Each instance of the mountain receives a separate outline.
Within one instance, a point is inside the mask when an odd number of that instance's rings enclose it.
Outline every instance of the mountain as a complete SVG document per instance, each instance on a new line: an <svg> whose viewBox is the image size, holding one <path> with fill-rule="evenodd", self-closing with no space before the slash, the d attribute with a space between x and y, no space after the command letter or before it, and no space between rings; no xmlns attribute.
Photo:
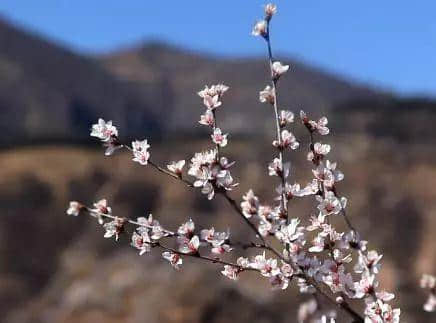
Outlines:
<svg viewBox="0 0 436 323"><path fill-rule="evenodd" d="M146 112L149 117L153 112L149 109L151 103L144 100L144 96L138 96L125 84L115 79L93 59L72 52L32 34L19 29L3 21L0 21L0 107L2 114L0 121L0 127L4 135L0 143L5 144L11 144L15 142L46 140L78 140L87 136L90 125L99 116L115 119L119 125L126 127L129 122L126 111L133 108ZM155 128L151 118L143 118L143 124L150 128Z"/></svg>
<svg viewBox="0 0 436 323"><path fill-rule="evenodd" d="M166 116L164 121L170 129L183 129L183 131L192 131L193 121L199 119L199 114L202 110L202 105L196 93L206 85L222 82L231 87L223 100L223 107L219 117L227 130L247 134L265 133L269 128L264 121L271 119L271 111L259 102L258 94L268 83L268 66L264 58L235 58L231 59L196 53L160 43L149 43L143 46L118 51L100 58L102 63L118 80L144 88L159 84L165 93L164 99L159 101ZM286 57L279 58L291 66L291 72L281 79L279 86L279 100L282 107L297 111L304 109L308 111L326 112L338 105L343 105L351 101L367 100L376 101L384 100L390 96L365 86L349 82ZM246 122L249 115L250 123Z"/></svg>
<svg viewBox="0 0 436 323"><path fill-rule="evenodd" d="M267 83L267 67L264 59L248 58L228 59L199 54L158 43L152 43L99 57L90 57L73 52L0 19L0 108L2 112L0 127L4 135L0 140L0 145L45 141L78 141L86 138L91 124L100 116L114 121L126 136L173 135L180 131L193 134L197 132L196 122L203 108L196 92L206 84L223 82L231 86L219 117L227 130L241 134L262 134L269 128L264 121L271 117L271 111L258 102L258 93ZM351 100L377 100L386 96L370 88L353 84L289 59L283 58L291 67L292 71L280 83L280 103L296 111L301 108L325 112L337 105L342 105ZM246 121L249 114L250 122Z"/></svg>

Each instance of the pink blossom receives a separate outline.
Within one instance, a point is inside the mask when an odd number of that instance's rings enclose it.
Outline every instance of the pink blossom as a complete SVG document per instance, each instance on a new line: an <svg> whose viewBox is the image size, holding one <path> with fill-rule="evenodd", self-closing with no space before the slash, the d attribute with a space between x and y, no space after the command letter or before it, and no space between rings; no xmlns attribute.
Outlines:
<svg viewBox="0 0 436 323"><path fill-rule="evenodd" d="M198 250L200 246L200 242L198 236L194 235L190 240L186 238L180 239L179 241L180 245L179 246L179 250L181 253L190 254L194 254L198 253Z"/></svg>
<svg viewBox="0 0 436 323"><path fill-rule="evenodd" d="M233 266L227 265L225 265L224 268L224 270L220 272L223 274L223 275L232 280L238 280L239 268Z"/></svg>
<svg viewBox="0 0 436 323"><path fill-rule="evenodd" d="M70 201L69 203L69 207L66 212L69 215L78 216L80 212L84 207L82 204L76 201Z"/></svg>
<svg viewBox="0 0 436 323"><path fill-rule="evenodd" d="M126 222L127 221L123 218L119 218L117 217L112 221L104 224L103 227L104 227L106 231L104 235L105 238L109 238L113 236L115 236L115 240L118 241L119 237L119 236L124 230L124 226Z"/></svg>
<svg viewBox="0 0 436 323"><path fill-rule="evenodd" d="M170 252L167 251L162 253L162 257L170 262L171 265L177 270L179 270L183 262L182 257L178 254L171 252Z"/></svg>
<svg viewBox="0 0 436 323"><path fill-rule="evenodd" d="M136 248L140 251L139 254L142 255L145 253L150 252L151 248L150 243L151 241L147 231L143 230L139 235L137 232L133 232L131 245Z"/></svg>
<svg viewBox="0 0 436 323"><path fill-rule="evenodd" d="M258 209L259 205L259 201L257 197L255 196L253 191L251 189L244 195L243 196L243 200L241 203L241 208L243 213L246 218L249 218L257 214Z"/></svg>
<svg viewBox="0 0 436 323"><path fill-rule="evenodd" d="M289 70L289 65L284 65L280 62L279 61L275 61L272 65L273 78L275 79L279 79L278 78Z"/></svg>
<svg viewBox="0 0 436 323"><path fill-rule="evenodd" d="M150 152L149 154L148 150L150 147L146 140L139 141L137 140L132 142L132 147L133 157L134 155L133 161L135 161L141 164L142 165L147 165L148 161L150 157Z"/></svg>
<svg viewBox="0 0 436 323"><path fill-rule="evenodd" d="M213 134L211 135L213 142L221 147L225 147L227 144L227 138L228 134L222 134L222 132L220 128L215 128Z"/></svg>
<svg viewBox="0 0 436 323"><path fill-rule="evenodd" d="M179 176L181 176L183 168L185 164L185 160L180 160L176 162L174 161L167 165L167 169L172 172L178 175Z"/></svg>
<svg viewBox="0 0 436 323"><path fill-rule="evenodd" d="M208 109L207 109L204 114L205 115L201 115L199 123L203 125L204 125L208 126L213 127L213 126L215 122L214 116L212 111Z"/></svg>
<svg viewBox="0 0 436 323"><path fill-rule="evenodd" d="M272 16L276 14L277 10L277 6L275 4L269 3L264 7L264 9L265 15L267 19L271 19Z"/></svg>
<svg viewBox="0 0 436 323"><path fill-rule="evenodd" d="M280 112L279 119L280 127L285 127L286 125L291 123L294 122L294 114L290 111L285 110L281 110Z"/></svg>
<svg viewBox="0 0 436 323"><path fill-rule="evenodd" d="M274 104L275 100L275 98L274 89L270 87L272 86L267 85L264 90L260 91L259 94L259 98L260 102Z"/></svg>
<svg viewBox="0 0 436 323"><path fill-rule="evenodd" d="M105 122L103 119L99 118L97 124L92 125L92 130L90 135L99 139L105 142L106 142L110 141L112 137L117 137L118 135L118 131L116 127L112 125L112 121Z"/></svg>
<svg viewBox="0 0 436 323"><path fill-rule="evenodd" d="M252 33L253 36L260 36L265 37L267 34L267 23L265 20L261 20L257 22L256 23L253 28Z"/></svg>

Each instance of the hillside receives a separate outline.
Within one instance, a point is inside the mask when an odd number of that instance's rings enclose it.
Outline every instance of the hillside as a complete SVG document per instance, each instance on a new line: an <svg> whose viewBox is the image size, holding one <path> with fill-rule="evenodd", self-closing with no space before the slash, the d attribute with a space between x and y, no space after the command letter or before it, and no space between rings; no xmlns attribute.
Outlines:
<svg viewBox="0 0 436 323"><path fill-rule="evenodd" d="M0 19L0 108L2 112L0 127L4 135L0 139L0 145L46 141L78 141L84 139L92 122L99 116L115 120L125 136L173 135L177 132L196 133L198 128L193 127L201 109L196 92L206 84L224 82L232 87L226 99L221 121L226 123L227 130L241 134L263 134L268 128L263 120L270 117L270 111L258 103L258 92L266 83L266 66L263 59L227 59L198 54L157 43L152 43L100 57L89 57L73 52ZM291 65L293 72L281 82L280 100L284 106L296 110L301 108L325 112L337 105L345 104L351 100L379 100L387 97L372 89L355 85L287 58L282 59ZM250 115L250 123L246 122L246 115Z"/></svg>

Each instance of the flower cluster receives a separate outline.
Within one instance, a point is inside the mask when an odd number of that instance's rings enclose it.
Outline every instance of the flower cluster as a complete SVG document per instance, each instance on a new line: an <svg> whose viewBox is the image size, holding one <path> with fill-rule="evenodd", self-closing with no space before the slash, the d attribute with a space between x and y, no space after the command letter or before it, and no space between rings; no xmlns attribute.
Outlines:
<svg viewBox="0 0 436 323"><path fill-rule="evenodd" d="M147 140L134 140L130 146L120 143L117 127L101 119L92 128L91 136L100 139L107 148L106 155L111 155L116 149L124 147L133 154L133 161L146 165L181 182L189 187L199 188L210 200L217 194L222 196L255 234L256 241L244 241L236 243L230 240L229 230L222 232L216 231L214 227L199 230L191 219L180 225L175 232L165 229L153 216L137 218L136 221L114 215L105 198L88 207L76 201L71 201L66 213L75 216L85 212L98 219L105 231L104 237L118 239L127 232L125 225L135 225L130 243L142 255L156 248L162 249L162 257L176 269L180 268L186 258L196 258L223 266L222 275L236 281L244 271L253 271L268 279L273 289L287 289L293 281L301 293L315 294L347 313L356 322L380 323L385 322L399 322L400 310L391 306L394 295L379 288L377 277L381 269L382 254L375 250L368 250L367 244L352 225L346 213L347 198L339 195L337 187L345 176L337 167L337 163L327 158L332 148L328 143L317 141L317 137L330 134L327 117L312 120L304 111L300 112L301 123L308 133L309 143L307 158L312 167L306 186L291 180L293 175L286 154L300 148L300 143L289 128L294 122L294 113L278 105L278 86L280 77L289 71L289 66L273 59L269 31L270 22L278 10L274 4L265 5L264 18L255 24L252 34L263 38L267 42L271 76L271 82L259 94L259 100L273 107L276 134L274 142L275 155L267 167L269 176L275 176L281 181L273 188L276 195L272 203L264 203L250 188L242 197L240 204L228 194L236 185L229 169L235 164L222 155L222 149L228 145L228 135L217 126L217 112L222 105L222 97L229 88L222 84L207 86L198 93L205 107L199 122L210 130L212 148L194 154L189 163L187 173L194 181L187 180L183 175L185 160L173 161L162 168L150 160L149 144ZM316 297L300 306L298 317L298 322L335 322L336 314L334 310L326 310ZM290 217L289 207L295 199L311 199L315 204L308 217ZM435 278L426 274L421 281L422 287L430 290L430 296L424 308L432 312L436 307ZM257 252L252 257L239 256L234 263L226 260L238 246L243 250L254 248ZM349 302L360 301L364 304L364 312L360 314L353 310ZM341 232L336 225L337 221L344 221L347 229ZM172 238L174 248L165 243Z"/></svg>
<svg viewBox="0 0 436 323"><path fill-rule="evenodd" d="M222 105L221 99L223 94L230 88L223 84L217 84L210 87L207 86L197 94L203 99L203 103L206 108L204 115L201 115L200 124L208 126L212 129L211 137L212 141L215 145L215 148L204 152L197 153L192 157L188 173L188 175L195 177L194 186L201 188L202 193L207 195L209 200L213 198L216 190L222 190L227 191L238 185L234 181L229 169L235 162L229 162L226 157L221 157L219 148L226 146L228 142L227 138L228 134L223 134L221 129L217 127L216 116L215 109Z"/></svg>

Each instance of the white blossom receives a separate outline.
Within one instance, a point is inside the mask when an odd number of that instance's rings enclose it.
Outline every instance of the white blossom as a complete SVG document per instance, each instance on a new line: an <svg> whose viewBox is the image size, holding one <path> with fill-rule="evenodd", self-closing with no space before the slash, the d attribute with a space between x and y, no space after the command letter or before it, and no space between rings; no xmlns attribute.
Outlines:
<svg viewBox="0 0 436 323"><path fill-rule="evenodd" d="M255 256L254 260L251 266L254 268L259 270L263 276L268 277L276 276L280 273L280 269L278 266L277 260L273 258L270 258L266 259L265 255L265 251L262 255L259 255Z"/></svg>
<svg viewBox="0 0 436 323"><path fill-rule="evenodd" d="M134 155L133 161L135 161L141 164L142 165L147 165L148 161L150 157L150 152L149 154L148 150L150 147L146 140L139 141L137 140L132 142L132 147L133 157Z"/></svg>
<svg viewBox="0 0 436 323"><path fill-rule="evenodd" d="M172 172L178 175L179 177L182 173L182 171L185 164L185 160L180 160L176 162L174 161L167 165L167 169Z"/></svg>
<svg viewBox="0 0 436 323"><path fill-rule="evenodd" d="M149 236L147 230L142 230L139 235L137 232L133 232L131 245L136 248L140 251L139 254L141 255L150 251L151 249L150 243L151 241Z"/></svg>
<svg viewBox="0 0 436 323"><path fill-rule="evenodd" d="M180 243L179 247L179 251L182 253L187 254L195 254L197 253L200 246L200 244L199 237L195 235L189 240L188 238L179 239L179 243Z"/></svg>
<svg viewBox="0 0 436 323"><path fill-rule="evenodd" d="M232 280L238 280L239 268L229 265L225 265L224 268L224 270L220 272L223 274L223 275Z"/></svg>
<svg viewBox="0 0 436 323"><path fill-rule="evenodd" d="M193 219L189 219L188 221L184 223L179 227L177 232L178 234L189 238L192 236L195 229L195 223L191 220Z"/></svg>
<svg viewBox="0 0 436 323"><path fill-rule="evenodd" d="M319 209L322 214L327 215L333 214L337 214L341 211L343 206L342 206L341 202L335 195L332 191L329 191L325 193L325 197L323 198L319 196L316 197L319 203L320 203L317 208Z"/></svg>
<svg viewBox="0 0 436 323"><path fill-rule="evenodd" d="M277 6L275 4L269 3L266 5L265 6L264 10L266 18L269 19L274 15L276 14L277 10Z"/></svg>
<svg viewBox="0 0 436 323"><path fill-rule="evenodd" d="M102 118L99 118L97 124L92 125L92 130L90 135L99 139L105 142L106 142L110 141L112 137L117 137L118 135L118 131L116 127L112 125L112 121L105 122Z"/></svg>
<svg viewBox="0 0 436 323"><path fill-rule="evenodd" d="M256 23L253 28L252 33L253 36L260 36L265 37L267 34L267 23L265 20L261 20L257 22Z"/></svg>
<svg viewBox="0 0 436 323"><path fill-rule="evenodd" d="M70 201L69 204L69 206L66 212L69 215L78 216L80 212L83 208L84 206L80 203L76 201Z"/></svg>
<svg viewBox="0 0 436 323"><path fill-rule="evenodd" d="M226 146L228 141L227 138L228 134L222 134L222 132L220 128L215 128L213 133L211 136L213 142L221 147L225 147Z"/></svg>
<svg viewBox="0 0 436 323"><path fill-rule="evenodd" d="M260 102L274 104L275 100L275 97L274 90L271 86L267 85L264 90L260 91L259 94L259 98Z"/></svg>
<svg viewBox="0 0 436 323"><path fill-rule="evenodd" d="M182 258L179 254L171 252L166 251L162 253L162 257L168 261L169 261L172 266L176 269L179 270L183 262Z"/></svg>
<svg viewBox="0 0 436 323"><path fill-rule="evenodd" d="M281 135L281 143L277 140L273 141L273 145L280 148L285 149L289 147L290 148L294 150L298 148L299 147L299 143L291 132L285 129L286 130L282 130Z"/></svg>
<svg viewBox="0 0 436 323"><path fill-rule="evenodd" d="M115 236L115 240L118 241L119 237L119 235L124 231L124 227L126 220L123 218L119 218L117 217L112 221L104 224L103 226L105 230L104 238L109 238L113 236Z"/></svg>
<svg viewBox="0 0 436 323"><path fill-rule="evenodd" d="M214 123L215 123L215 119L212 111L208 109L207 109L204 114L205 115L201 115L199 123L203 125L204 125L208 126L213 127Z"/></svg>
<svg viewBox="0 0 436 323"><path fill-rule="evenodd" d="M293 112L285 110L281 110L280 112L279 119L280 126L283 127L290 123L294 122L294 116Z"/></svg>
<svg viewBox="0 0 436 323"><path fill-rule="evenodd" d="M246 218L250 218L254 215L256 215L258 211L259 203L258 197L255 196L253 190L250 189L244 196L243 194L243 200L241 203L241 208L243 213Z"/></svg>
<svg viewBox="0 0 436 323"><path fill-rule="evenodd" d="M279 61L275 61L272 65L272 70L273 76L275 79L279 79L278 78L289 70L289 65L284 65L280 62Z"/></svg>

